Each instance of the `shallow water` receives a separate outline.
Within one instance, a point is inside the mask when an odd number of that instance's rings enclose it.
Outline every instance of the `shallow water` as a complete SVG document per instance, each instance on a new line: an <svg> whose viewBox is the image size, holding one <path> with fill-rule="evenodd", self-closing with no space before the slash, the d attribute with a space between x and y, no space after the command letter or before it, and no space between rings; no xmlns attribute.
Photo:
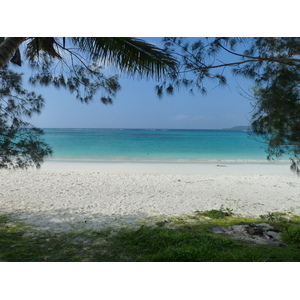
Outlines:
<svg viewBox="0 0 300 300"><path fill-rule="evenodd" d="M266 160L267 155L265 151L266 145L257 141L244 131L208 130L183 130L143 129L45 129L45 140L53 149L53 153L52 160L100 161L127 161L170 162L190 162L218 160L227 161L257 161Z"/></svg>

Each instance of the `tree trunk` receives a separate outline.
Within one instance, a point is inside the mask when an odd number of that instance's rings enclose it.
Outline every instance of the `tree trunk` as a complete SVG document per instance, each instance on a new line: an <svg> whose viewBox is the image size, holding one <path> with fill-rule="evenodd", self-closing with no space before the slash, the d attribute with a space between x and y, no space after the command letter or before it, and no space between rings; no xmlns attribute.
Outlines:
<svg viewBox="0 0 300 300"><path fill-rule="evenodd" d="M23 37L7 37L0 45L0 70L2 70L12 57L21 44L27 39Z"/></svg>

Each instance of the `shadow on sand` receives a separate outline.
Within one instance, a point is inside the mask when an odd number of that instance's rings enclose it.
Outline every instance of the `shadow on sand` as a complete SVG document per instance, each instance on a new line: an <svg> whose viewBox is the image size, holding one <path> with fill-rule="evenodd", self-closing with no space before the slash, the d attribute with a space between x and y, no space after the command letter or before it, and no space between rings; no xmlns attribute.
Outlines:
<svg viewBox="0 0 300 300"><path fill-rule="evenodd" d="M83 213L73 212L67 209L60 209L57 210L33 212L27 211L16 211L7 215L12 218L24 222L38 230L59 232L63 232L73 230L99 230L107 228L118 228L126 226L132 227L141 225L140 221L148 217L147 213L139 212L135 214L125 215L116 214L106 215L99 213Z"/></svg>

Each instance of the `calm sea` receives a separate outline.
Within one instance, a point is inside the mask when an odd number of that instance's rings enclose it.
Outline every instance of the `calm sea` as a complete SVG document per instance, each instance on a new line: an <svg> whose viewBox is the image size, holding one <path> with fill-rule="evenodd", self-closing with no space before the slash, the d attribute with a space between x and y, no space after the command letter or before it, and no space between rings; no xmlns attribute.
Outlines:
<svg viewBox="0 0 300 300"><path fill-rule="evenodd" d="M167 162L194 162L222 160L223 161L255 161L266 160L265 145L250 137L247 132L243 131L209 130L193 130L133 129L45 129L45 134L44 139L52 148L54 153L50 160L99 161L124 161Z"/></svg>

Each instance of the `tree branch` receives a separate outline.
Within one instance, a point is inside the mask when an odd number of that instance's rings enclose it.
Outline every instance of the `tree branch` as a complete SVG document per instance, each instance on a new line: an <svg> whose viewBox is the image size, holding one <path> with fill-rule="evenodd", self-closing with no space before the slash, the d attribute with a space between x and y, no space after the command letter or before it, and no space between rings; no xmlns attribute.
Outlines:
<svg viewBox="0 0 300 300"><path fill-rule="evenodd" d="M230 50L226 48L222 45L219 42L218 44L219 46L226 51L231 54L245 58L253 59L255 61L262 61L279 62L284 63L284 61L291 62L300 62L300 59L294 58L274 58L258 57L254 57L242 54L237 53Z"/></svg>

